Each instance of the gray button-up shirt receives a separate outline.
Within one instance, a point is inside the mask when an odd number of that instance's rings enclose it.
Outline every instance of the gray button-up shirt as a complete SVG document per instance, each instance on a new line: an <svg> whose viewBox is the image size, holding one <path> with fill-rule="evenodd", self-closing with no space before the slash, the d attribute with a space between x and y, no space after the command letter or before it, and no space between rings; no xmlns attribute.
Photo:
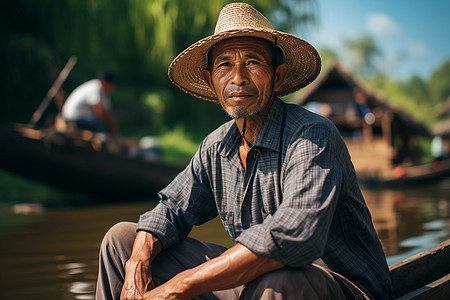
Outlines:
<svg viewBox="0 0 450 300"><path fill-rule="evenodd" d="M242 138L234 120L222 125L204 140L187 168L177 176L171 184L159 193L161 201L153 210L142 215L137 229L151 232L159 238L165 248L187 237L193 225L200 225L219 215L228 233L234 242L239 242L255 253L276 259L290 267L301 267L321 258L331 270L338 272L375 297L387 298L391 293L388 269L382 248L372 223L370 214L359 188L353 166L346 146L334 125L327 119L312 113L297 105L287 104L276 98L247 157L247 169L243 169L238 150Z"/></svg>

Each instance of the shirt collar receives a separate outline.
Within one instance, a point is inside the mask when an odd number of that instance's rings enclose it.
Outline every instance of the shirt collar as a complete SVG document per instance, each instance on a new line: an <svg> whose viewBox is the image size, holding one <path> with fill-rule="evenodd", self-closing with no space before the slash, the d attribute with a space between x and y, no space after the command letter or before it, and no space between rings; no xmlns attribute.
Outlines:
<svg viewBox="0 0 450 300"><path fill-rule="evenodd" d="M282 128L282 123L284 112L284 102L276 97L273 102L266 117L264 119L262 126L252 147L257 147L268 148L276 151L280 151L280 140ZM238 127L234 121L218 148L220 155L227 156L238 148L241 141L241 136Z"/></svg>

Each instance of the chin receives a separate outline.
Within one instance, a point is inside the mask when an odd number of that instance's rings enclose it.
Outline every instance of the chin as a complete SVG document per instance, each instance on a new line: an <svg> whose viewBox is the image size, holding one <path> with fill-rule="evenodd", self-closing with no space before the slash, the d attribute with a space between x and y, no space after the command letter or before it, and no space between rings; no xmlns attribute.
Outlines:
<svg viewBox="0 0 450 300"><path fill-rule="evenodd" d="M237 110L230 111L226 111L226 112L231 118L236 119L246 118L251 117L257 114L261 111L261 109L253 110L235 109Z"/></svg>

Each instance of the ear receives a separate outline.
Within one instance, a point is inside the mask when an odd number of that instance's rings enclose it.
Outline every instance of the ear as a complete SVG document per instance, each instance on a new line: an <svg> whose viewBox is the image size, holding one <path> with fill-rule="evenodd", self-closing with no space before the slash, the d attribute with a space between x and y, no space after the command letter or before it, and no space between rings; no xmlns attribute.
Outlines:
<svg viewBox="0 0 450 300"><path fill-rule="evenodd" d="M288 71L289 67L288 67L287 63L282 63L276 67L275 78L274 90L277 91L280 89L284 82L288 73Z"/></svg>
<svg viewBox="0 0 450 300"><path fill-rule="evenodd" d="M203 69L202 73L204 80L205 80L212 91L215 96L216 94L212 80L211 72L207 69Z"/></svg>

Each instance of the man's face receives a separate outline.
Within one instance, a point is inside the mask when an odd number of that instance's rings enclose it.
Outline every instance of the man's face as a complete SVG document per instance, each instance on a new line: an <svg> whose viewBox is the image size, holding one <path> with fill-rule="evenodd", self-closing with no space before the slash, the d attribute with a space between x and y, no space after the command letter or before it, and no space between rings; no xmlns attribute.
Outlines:
<svg viewBox="0 0 450 300"><path fill-rule="evenodd" d="M266 41L258 38L248 37L239 37L225 40L220 42L213 47L211 54L211 71L207 70L204 71L204 76L213 91L216 95L223 109L233 118L243 118L253 116L262 110L270 100L273 90L273 83L272 53ZM281 85L275 82L275 91Z"/></svg>

